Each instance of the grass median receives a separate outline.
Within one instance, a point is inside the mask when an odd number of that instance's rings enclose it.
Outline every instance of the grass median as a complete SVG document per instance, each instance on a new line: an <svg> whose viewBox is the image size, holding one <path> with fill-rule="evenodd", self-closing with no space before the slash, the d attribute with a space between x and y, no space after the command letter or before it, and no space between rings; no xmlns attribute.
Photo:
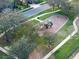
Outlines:
<svg viewBox="0 0 79 59"><path fill-rule="evenodd" d="M54 10L51 8L48 9L43 11L39 13L28 18L29 19L33 18L40 15L45 13L52 12Z"/></svg>

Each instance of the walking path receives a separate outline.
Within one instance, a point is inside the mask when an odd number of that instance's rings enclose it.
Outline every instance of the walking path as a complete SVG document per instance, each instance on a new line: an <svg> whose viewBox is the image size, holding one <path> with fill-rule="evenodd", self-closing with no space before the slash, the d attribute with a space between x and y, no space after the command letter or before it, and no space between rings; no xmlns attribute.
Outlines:
<svg viewBox="0 0 79 59"><path fill-rule="evenodd" d="M36 20L40 22L42 22L44 21L37 18L48 14L55 13L60 11L62 10L57 10L55 11L46 13L39 15L34 18L31 19L25 22L25 23L29 21Z"/></svg>
<svg viewBox="0 0 79 59"><path fill-rule="evenodd" d="M19 58L13 55L10 55L7 50L3 49L5 48L0 47L0 51L1 51L6 54L11 56L16 59L17 59Z"/></svg>
<svg viewBox="0 0 79 59"><path fill-rule="evenodd" d="M72 59L79 59L79 51L74 58Z"/></svg>
<svg viewBox="0 0 79 59"><path fill-rule="evenodd" d="M75 17L77 18L73 21L73 25L75 30L67 37L57 46L52 50L45 56L41 59L47 59L60 48L67 42L69 41L71 37L75 35L78 31L78 26L77 28L76 22L79 18L79 17Z"/></svg>
<svg viewBox="0 0 79 59"><path fill-rule="evenodd" d="M41 20L37 18L48 14L53 13L60 11L61 10L57 10L57 11L45 13L37 16L29 20L24 22L25 23L29 21L36 20L40 22L44 22Z"/></svg>

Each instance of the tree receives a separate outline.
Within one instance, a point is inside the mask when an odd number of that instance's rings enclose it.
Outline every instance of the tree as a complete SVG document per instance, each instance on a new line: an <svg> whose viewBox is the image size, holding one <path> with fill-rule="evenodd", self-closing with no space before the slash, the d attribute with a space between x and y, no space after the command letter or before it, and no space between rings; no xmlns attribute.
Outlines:
<svg viewBox="0 0 79 59"><path fill-rule="evenodd" d="M36 44L28 39L27 38L23 38L17 42L13 45L11 50L10 53L15 55L20 59L28 59L29 53L34 49L32 48L36 47Z"/></svg>
<svg viewBox="0 0 79 59"><path fill-rule="evenodd" d="M49 4L50 5L54 6L55 5L60 7L62 11L66 14L74 15L78 15L79 13L79 9L78 11L79 7L79 0L70 0L72 1L68 0L48 0Z"/></svg>
<svg viewBox="0 0 79 59"><path fill-rule="evenodd" d="M74 15L78 15L79 13L79 0L72 0L71 3L71 7L72 5L71 11Z"/></svg>
<svg viewBox="0 0 79 59"><path fill-rule="evenodd" d="M62 7L60 7L64 12L64 13L68 14L71 7L70 4L71 3L67 1L69 0L61 0L60 6Z"/></svg>
<svg viewBox="0 0 79 59"><path fill-rule="evenodd" d="M12 55L16 55L19 59L28 59L29 55L31 52L38 45L36 44L36 39L35 38L37 37L37 35L34 29L32 26L30 26L30 24L29 25L27 24L27 26L28 28L26 29L27 31L26 34L22 35L22 38L19 39L18 41L15 42L11 47L11 50L9 51ZM30 27L29 26L30 26Z"/></svg>
<svg viewBox="0 0 79 59"><path fill-rule="evenodd" d="M15 27L19 25L20 25L20 21L24 20L24 18L19 14L14 13L16 12L9 12L11 13L7 13L3 15L0 19L0 27L1 25L0 29L2 29L2 33L3 32L11 28L11 27Z"/></svg>
<svg viewBox="0 0 79 59"><path fill-rule="evenodd" d="M26 8L30 5L28 5L28 0L14 0L14 5L13 3L14 7L15 8L19 8L17 9Z"/></svg>
<svg viewBox="0 0 79 59"><path fill-rule="evenodd" d="M48 4L53 7L53 11L55 7L59 7L58 8L60 7L61 0L48 0Z"/></svg>
<svg viewBox="0 0 79 59"><path fill-rule="evenodd" d="M53 11L54 9L54 0L48 0L49 5L53 7Z"/></svg>
<svg viewBox="0 0 79 59"><path fill-rule="evenodd" d="M23 18L20 14L16 14L14 11L14 13L13 12L9 13L3 14L3 16L1 16L0 21L0 35L2 33L6 33L0 38L4 41L2 42L7 42L3 44L10 43L13 41L13 36L14 38L13 33L15 33L17 27L21 25L21 22L19 21L27 20Z"/></svg>
<svg viewBox="0 0 79 59"><path fill-rule="evenodd" d="M8 7L12 5L11 4L13 3L13 0L0 0L0 10Z"/></svg>

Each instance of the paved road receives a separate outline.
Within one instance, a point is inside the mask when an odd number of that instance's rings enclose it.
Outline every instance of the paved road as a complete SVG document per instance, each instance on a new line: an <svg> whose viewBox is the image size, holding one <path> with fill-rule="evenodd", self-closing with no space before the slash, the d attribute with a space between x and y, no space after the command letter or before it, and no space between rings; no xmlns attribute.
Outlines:
<svg viewBox="0 0 79 59"><path fill-rule="evenodd" d="M50 8L51 7L47 4L43 4L45 5L40 5L40 7L32 9L22 13L22 15L24 15L26 17L30 17L41 12Z"/></svg>

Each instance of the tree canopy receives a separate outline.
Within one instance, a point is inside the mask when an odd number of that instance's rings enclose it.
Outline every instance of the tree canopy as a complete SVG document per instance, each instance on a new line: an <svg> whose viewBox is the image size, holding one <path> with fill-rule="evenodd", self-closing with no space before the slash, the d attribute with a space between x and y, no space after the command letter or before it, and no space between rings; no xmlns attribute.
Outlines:
<svg viewBox="0 0 79 59"><path fill-rule="evenodd" d="M55 4L57 8L58 7L64 11L64 13L69 14L78 15L79 13L79 9L78 11L79 7L79 0L48 0L49 5L53 5L51 6L56 7L54 6Z"/></svg>

